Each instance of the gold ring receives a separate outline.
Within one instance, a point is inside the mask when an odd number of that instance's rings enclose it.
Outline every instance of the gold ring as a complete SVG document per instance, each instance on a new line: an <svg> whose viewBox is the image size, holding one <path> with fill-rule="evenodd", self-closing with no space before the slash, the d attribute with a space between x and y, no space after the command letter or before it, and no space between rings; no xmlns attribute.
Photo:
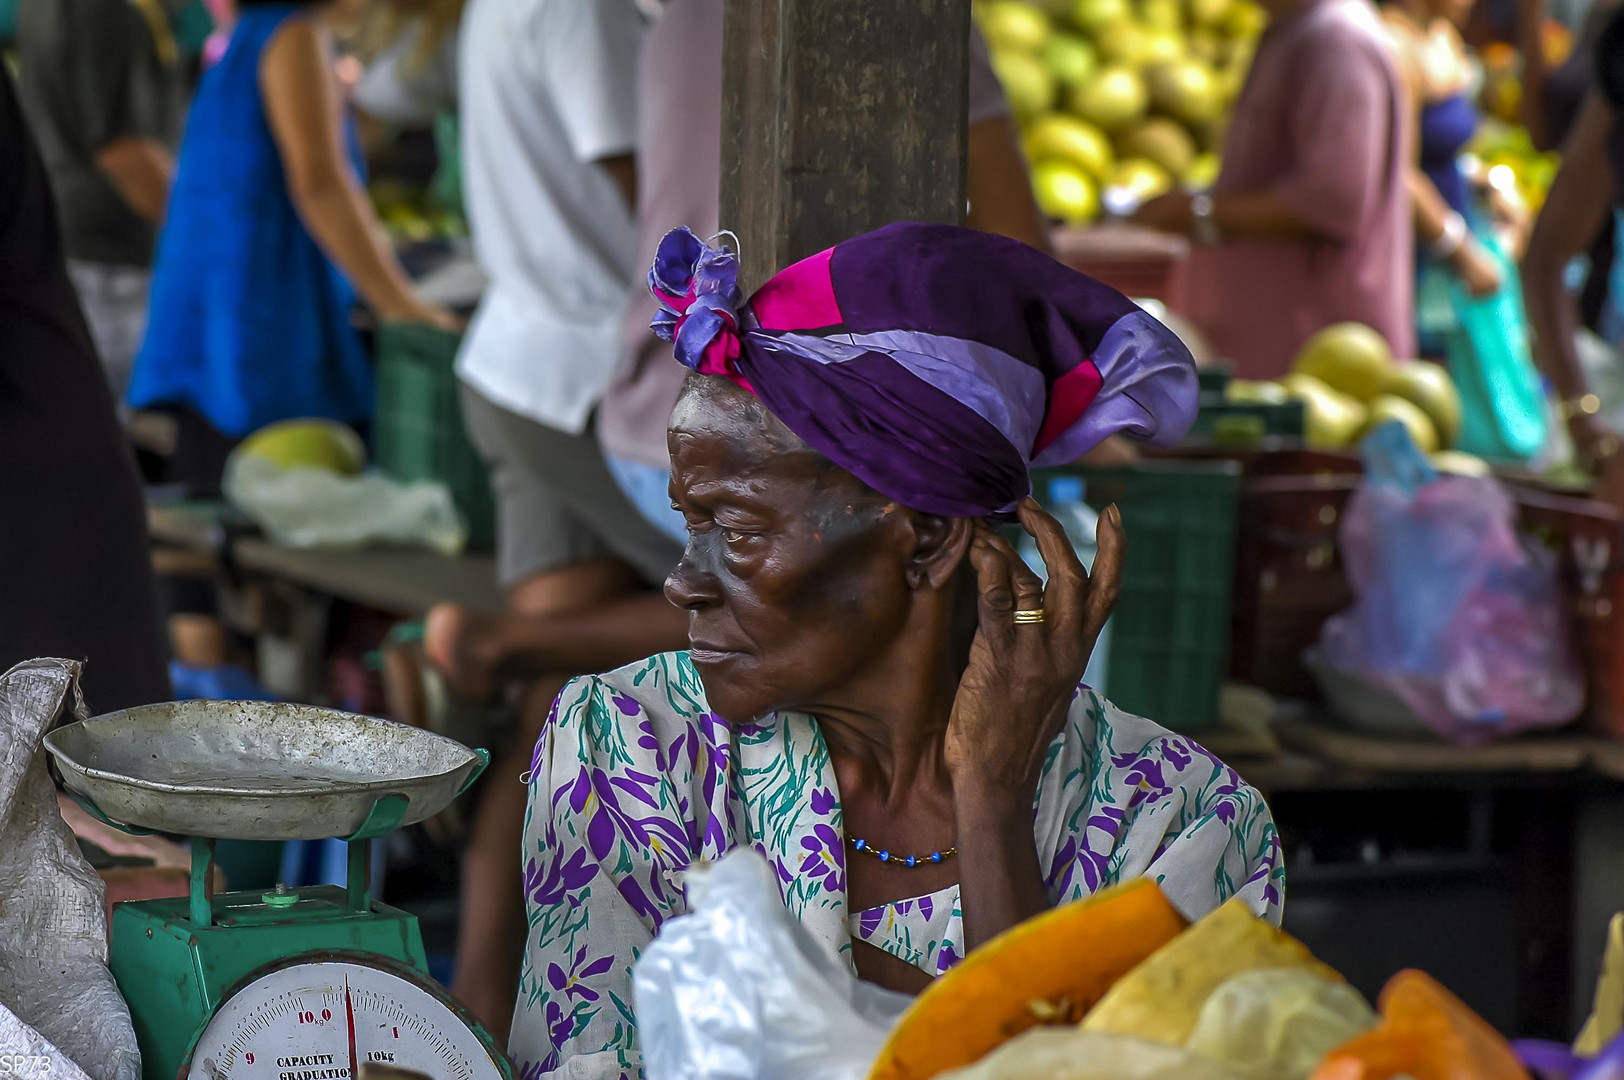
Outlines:
<svg viewBox="0 0 1624 1080"><path fill-rule="evenodd" d="M1013 622L1018 625L1041 624L1045 619L1044 608L1027 610L1016 610L1013 614Z"/></svg>

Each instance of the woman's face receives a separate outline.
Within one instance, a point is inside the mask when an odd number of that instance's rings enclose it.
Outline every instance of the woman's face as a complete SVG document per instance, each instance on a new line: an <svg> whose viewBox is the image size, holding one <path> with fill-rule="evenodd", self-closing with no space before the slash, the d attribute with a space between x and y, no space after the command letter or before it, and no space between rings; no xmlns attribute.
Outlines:
<svg viewBox="0 0 1624 1080"><path fill-rule="evenodd" d="M749 394L718 378L693 381L673 412L669 434L672 500L687 518L690 536L683 558L666 582L666 596L689 612L692 655L712 706L725 720L742 723L775 709L810 709L879 664L907 619L910 590L905 569L912 547L911 532L900 519L904 512L807 448Z"/></svg>

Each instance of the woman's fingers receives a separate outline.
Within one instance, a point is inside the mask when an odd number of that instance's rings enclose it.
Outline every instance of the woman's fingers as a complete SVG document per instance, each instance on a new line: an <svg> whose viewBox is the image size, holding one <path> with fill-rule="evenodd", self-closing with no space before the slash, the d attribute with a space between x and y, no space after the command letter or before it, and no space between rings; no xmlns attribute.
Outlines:
<svg viewBox="0 0 1624 1080"><path fill-rule="evenodd" d="M1090 653L1117 602L1120 593L1121 577L1127 542L1119 508L1113 503L1099 516L1096 532L1096 553L1084 603L1081 635Z"/></svg>
<svg viewBox="0 0 1624 1080"><path fill-rule="evenodd" d="M1013 613L1016 599L1009 560L995 545L986 525L978 522L968 555L977 578L979 633L996 656L1006 655L1013 640Z"/></svg>
<svg viewBox="0 0 1624 1080"><path fill-rule="evenodd" d="M1028 497L1019 504L1018 509L1021 524L1034 539L1047 569L1049 584L1042 594L1047 622L1070 628L1077 626L1084 613L1084 599L1087 592L1089 578L1061 524L1034 500Z"/></svg>
<svg viewBox="0 0 1624 1080"><path fill-rule="evenodd" d="M1015 599L1014 612L1041 610L1044 605L1044 587L1042 579L1030 569L1009 541L996 529L986 527L985 538L1004 558L1010 570Z"/></svg>

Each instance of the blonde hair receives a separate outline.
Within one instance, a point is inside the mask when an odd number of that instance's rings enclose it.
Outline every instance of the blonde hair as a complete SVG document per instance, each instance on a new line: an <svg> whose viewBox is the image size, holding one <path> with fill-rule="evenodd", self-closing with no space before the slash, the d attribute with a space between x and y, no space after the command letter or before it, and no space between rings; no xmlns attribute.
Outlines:
<svg viewBox="0 0 1624 1080"><path fill-rule="evenodd" d="M453 33L459 22L466 0L373 0L357 39L357 52L364 60L369 60L398 40L410 24L418 24L417 38L404 66L408 74L420 72L431 60L449 33Z"/></svg>

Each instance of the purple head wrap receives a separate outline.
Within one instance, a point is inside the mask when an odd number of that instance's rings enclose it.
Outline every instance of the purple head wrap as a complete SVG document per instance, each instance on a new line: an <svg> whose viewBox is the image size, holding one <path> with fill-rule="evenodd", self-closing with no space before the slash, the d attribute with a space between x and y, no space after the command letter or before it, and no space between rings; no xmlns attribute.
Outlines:
<svg viewBox="0 0 1624 1080"><path fill-rule="evenodd" d="M752 392L797 436L888 498L922 512L959 517L1004 517L1030 492L1029 467L1069 463L1115 432L1165 445L1180 439L1194 421L1198 392L1194 362L1176 335L1116 291L1015 241L959 227L901 222L846 241L780 271L744 304L737 286L738 263L732 252L678 228L661 241L647 280L662 308L653 330L674 343L677 359L698 373L722 375Z"/></svg>

